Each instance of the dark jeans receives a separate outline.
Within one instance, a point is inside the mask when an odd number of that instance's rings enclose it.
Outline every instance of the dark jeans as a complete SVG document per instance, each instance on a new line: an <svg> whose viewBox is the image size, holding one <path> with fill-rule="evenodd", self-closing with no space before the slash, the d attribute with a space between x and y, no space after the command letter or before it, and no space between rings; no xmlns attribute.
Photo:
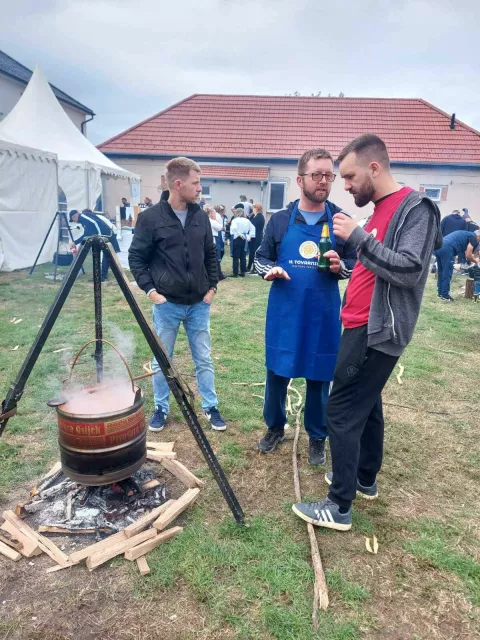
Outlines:
<svg viewBox="0 0 480 640"><path fill-rule="evenodd" d="M220 278L224 278L221 268L221 263L224 253L224 243L223 239L220 234L222 233L220 231L219 234L215 239L217 258L219 277Z"/></svg>
<svg viewBox="0 0 480 640"><path fill-rule="evenodd" d="M239 261L240 263L240 271L243 275L246 270L246 259L245 244L245 240L237 236L233 242L233 275L238 275L239 271Z"/></svg>
<svg viewBox="0 0 480 640"><path fill-rule="evenodd" d="M101 281L106 280L108 276L109 264L108 260L106 255L104 254L102 259L101 270Z"/></svg>
<svg viewBox="0 0 480 640"><path fill-rule="evenodd" d="M254 261L256 249L258 248L255 237L250 240L249 247L249 257L248 261L247 270L249 271L252 269Z"/></svg>
<svg viewBox="0 0 480 640"><path fill-rule="evenodd" d="M332 389L327 405L326 413L332 461L333 481L329 493L329 498L343 508L349 509L356 494L357 477L363 486L372 486L381 467L383 455L384 423L382 407L381 393L399 358L388 355L367 346L367 325L357 328L344 330L341 340Z"/></svg>
<svg viewBox="0 0 480 640"><path fill-rule="evenodd" d="M330 382L306 380L307 387L305 400L304 421L306 431L311 438L327 438L327 432L325 410L328 398ZM286 412L286 405L287 389L290 379L276 375L273 371L267 369L263 416L269 430L282 432L287 421Z"/></svg>
<svg viewBox="0 0 480 640"><path fill-rule="evenodd" d="M435 256L437 260L438 275L437 276L437 285L438 295L444 297L449 297L450 285L453 273L455 257L453 251L447 247L439 250L435 251Z"/></svg>

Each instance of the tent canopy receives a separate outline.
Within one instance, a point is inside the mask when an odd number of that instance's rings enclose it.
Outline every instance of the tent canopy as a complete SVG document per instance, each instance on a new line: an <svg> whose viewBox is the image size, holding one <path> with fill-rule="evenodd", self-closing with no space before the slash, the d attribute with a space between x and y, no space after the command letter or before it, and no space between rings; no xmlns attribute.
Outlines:
<svg viewBox="0 0 480 640"><path fill-rule="evenodd" d="M118 166L97 149L80 131L70 119L56 98L41 69L37 66L24 93L13 109L0 124L0 140L31 147L56 154L58 158L59 174L58 181L67 198L67 205L69 209L93 208L102 190L102 177L140 181L140 177Z"/></svg>

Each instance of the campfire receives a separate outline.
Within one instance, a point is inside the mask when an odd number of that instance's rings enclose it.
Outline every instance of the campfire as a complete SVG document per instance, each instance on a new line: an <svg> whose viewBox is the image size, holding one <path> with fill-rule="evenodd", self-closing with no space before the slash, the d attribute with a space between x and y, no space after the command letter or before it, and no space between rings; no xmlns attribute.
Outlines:
<svg viewBox="0 0 480 640"><path fill-rule="evenodd" d="M147 442L147 459L160 464L164 470L176 477L188 489L177 499L170 499L166 483L158 480L155 471L144 466L131 477L108 485L86 486L75 482L65 475L60 461L54 466L30 493L30 498L27 502L18 504L15 511L3 511L5 522L0 525L0 553L14 561L45 553L57 564L47 569L48 573L77 565L85 559L88 569L92 570L122 553L127 560L136 561L142 576L150 572L145 557L146 553L180 533L183 529L179 526L167 527L196 500L204 483L177 460L173 442ZM65 542L59 548L48 535L62 535ZM95 543L79 549L89 536L93 536Z"/></svg>

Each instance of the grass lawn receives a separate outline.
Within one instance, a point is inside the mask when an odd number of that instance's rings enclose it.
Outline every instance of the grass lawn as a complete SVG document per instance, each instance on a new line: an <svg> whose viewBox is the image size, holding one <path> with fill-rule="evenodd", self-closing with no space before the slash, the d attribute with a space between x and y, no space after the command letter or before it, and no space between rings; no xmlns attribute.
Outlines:
<svg viewBox="0 0 480 640"><path fill-rule="evenodd" d="M325 640L420 640L480 637L480 583L478 389L480 306L459 297L453 305L437 301L433 278L429 282L414 340L400 361L405 368L401 385L393 374L384 394L386 421L385 461L379 480L380 499L372 503L356 501L353 528L349 533L316 532L330 590L330 609L320 615L320 630L314 633L311 623L313 577L306 526L290 511L293 495L290 440L273 455L261 456L254 448L263 430L261 388L237 386L233 383L264 381L263 332L268 285L257 277L222 281L212 311L212 345L220 407L230 426L225 433L206 432L246 513L250 527L237 527L178 409L173 405L170 422L160 439L175 440L179 459L208 481L196 506L181 518L185 532L148 556L152 574L142 579L131 564L118 559L91 573L83 566L49 575L43 570L52 563L43 556L14 564L0 557L0 638L31 640L150 640L154 639ZM92 286L86 276L78 280L30 377L17 416L11 419L0 443L0 498L2 509L26 498L29 486L57 459L55 414L45 403L60 387L73 353L94 336ZM5 396L59 287L43 278L44 264L30 279L25 271L0 275L0 399ZM108 283L104 296L105 335L124 352L136 374L150 357L147 346L118 288ZM303 431L300 441L301 484L304 497L325 496L324 469L314 470L306 465L307 437ZM182 330L176 347L176 366L192 387L196 387L186 339ZM94 375L93 361L86 357L77 374L80 381ZM378 556L366 552L365 537L375 534L379 542ZM153 407L149 380L141 382L147 394L147 414ZM150 315L150 303L139 293L138 300ZM107 357L108 367L121 369L113 355ZM454 296L464 281L457 277L452 290ZM13 317L24 319L20 324L9 323Z"/></svg>

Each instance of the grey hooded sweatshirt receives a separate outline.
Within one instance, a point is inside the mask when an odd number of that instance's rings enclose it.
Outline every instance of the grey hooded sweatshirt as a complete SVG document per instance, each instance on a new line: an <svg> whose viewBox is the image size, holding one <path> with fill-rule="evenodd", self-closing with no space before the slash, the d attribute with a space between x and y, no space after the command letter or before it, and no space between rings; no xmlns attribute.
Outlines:
<svg viewBox="0 0 480 640"><path fill-rule="evenodd" d="M442 237L440 229L440 212L436 204L422 193L414 191L407 195L395 213L390 223L383 243L376 240L372 234L359 227L355 228L348 240L356 247L359 261L376 276L368 323L368 346L395 356L400 356L412 338L420 309L421 301L429 271L432 252L442 247Z"/></svg>

